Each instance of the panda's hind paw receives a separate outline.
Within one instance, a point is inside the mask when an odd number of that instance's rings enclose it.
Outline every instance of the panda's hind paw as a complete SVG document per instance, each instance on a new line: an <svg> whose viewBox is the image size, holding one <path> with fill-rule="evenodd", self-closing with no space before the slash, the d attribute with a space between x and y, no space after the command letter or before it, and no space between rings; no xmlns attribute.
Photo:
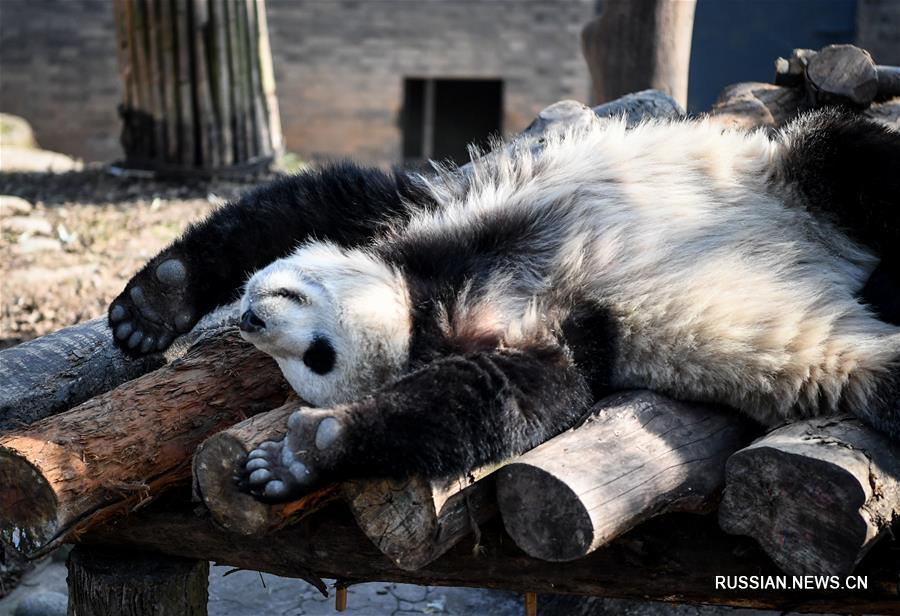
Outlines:
<svg viewBox="0 0 900 616"><path fill-rule="evenodd" d="M323 484L326 479L333 478L333 466L343 453L344 422L337 412L303 409L292 414L288 422L288 434L280 441L266 441L251 451L236 478L239 488L266 502L286 502L297 498Z"/></svg>
<svg viewBox="0 0 900 616"><path fill-rule="evenodd" d="M173 257L163 257L153 261L129 282L125 289L111 304L108 310L108 322L117 345L128 356L138 356L165 350L172 342L176 336L189 330L200 317L192 307L189 297L189 276L183 260Z"/></svg>

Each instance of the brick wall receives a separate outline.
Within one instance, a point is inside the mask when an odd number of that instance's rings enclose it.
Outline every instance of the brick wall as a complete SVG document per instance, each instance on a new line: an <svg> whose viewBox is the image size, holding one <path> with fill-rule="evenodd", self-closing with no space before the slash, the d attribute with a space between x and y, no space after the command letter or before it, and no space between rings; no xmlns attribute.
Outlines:
<svg viewBox="0 0 900 616"><path fill-rule="evenodd" d="M268 17L282 120L288 149L307 159L352 156L365 162L387 164L400 161L400 117L403 77L498 77L505 81L505 129L512 132L523 128L540 108L562 98L586 99L588 75L579 51L579 27L590 17L594 0L268 0ZM41 146L92 160L111 160L119 156L117 106L120 99L111 3L107 0L1 0L0 5L0 110L28 118Z"/></svg>
<svg viewBox="0 0 900 616"><path fill-rule="evenodd" d="M400 121L403 77L470 78L495 78L504 80L504 131L511 132L522 130L542 107L564 98L587 100L589 76L580 51L579 29L592 15L594 0L419 0L335 0L330 2L269 0L268 15L284 132L288 148L310 159L350 154L361 160L380 163L400 160Z"/></svg>
<svg viewBox="0 0 900 616"><path fill-rule="evenodd" d="M268 17L282 119L288 148L306 159L352 156L366 162L385 164L399 161L401 140L399 122L403 77L495 78L504 80L504 129L509 133L522 129L543 106L564 98L587 100L588 76L579 49L579 30L594 12L595 0L268 0ZM0 110L25 117L32 123L41 146L92 160L113 160L121 155L118 143L119 123L116 111L120 98L110 0L0 0ZM858 39L882 63L900 64L900 3L896 0L858 0Z"/></svg>
<svg viewBox="0 0 900 616"><path fill-rule="evenodd" d="M122 154L118 144L119 126L117 108L120 98L112 7L108 0L0 0L0 111L25 117L32 125L37 141L42 147L91 160L112 160Z"/></svg>

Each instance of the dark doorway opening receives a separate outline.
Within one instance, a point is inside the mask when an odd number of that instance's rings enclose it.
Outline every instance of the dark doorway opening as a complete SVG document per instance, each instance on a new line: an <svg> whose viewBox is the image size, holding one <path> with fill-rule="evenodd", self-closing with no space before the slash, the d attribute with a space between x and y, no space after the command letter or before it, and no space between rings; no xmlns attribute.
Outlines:
<svg viewBox="0 0 900 616"><path fill-rule="evenodd" d="M404 82L404 101L402 117L403 143L403 157L406 162L414 164L428 159L441 160L450 160L458 164L463 164L469 161L467 147L470 143L483 148L488 145L491 137L500 135L502 128L503 96L503 84L501 80L475 80L406 78Z"/></svg>

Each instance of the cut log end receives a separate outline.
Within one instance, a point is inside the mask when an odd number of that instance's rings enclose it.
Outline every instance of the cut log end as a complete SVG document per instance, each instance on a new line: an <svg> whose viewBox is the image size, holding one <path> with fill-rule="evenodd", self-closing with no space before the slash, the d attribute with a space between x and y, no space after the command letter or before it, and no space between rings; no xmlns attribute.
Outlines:
<svg viewBox="0 0 900 616"><path fill-rule="evenodd" d="M498 499L502 504L505 530L520 548L533 557L548 561L559 562L577 559L589 553L595 538L590 514L584 503L566 482L543 469L526 464L512 463L500 471L497 489ZM514 476L514 480L506 479Z"/></svg>
<svg viewBox="0 0 900 616"><path fill-rule="evenodd" d="M900 447L852 418L821 418L788 425L773 431L731 457L726 468L726 488L719 511L719 523L726 532L751 536L785 572L794 575L845 575L851 573L855 566L880 538L890 533L891 521L900 517Z"/></svg>
<svg viewBox="0 0 900 616"><path fill-rule="evenodd" d="M401 568L411 570L418 568L422 562L428 560L427 555L434 543L437 533L437 514L431 488L427 482L418 478L402 479L382 479L347 482L343 488L343 494L363 532L373 541L378 548ZM399 507L404 515L398 518L395 507Z"/></svg>
<svg viewBox="0 0 900 616"><path fill-rule="evenodd" d="M854 569L858 546L866 542L867 525L859 515L859 509L866 503L866 496L856 478L844 469L828 461L793 454L770 447L759 447L736 453L728 462L727 471L730 480L721 507L720 525L727 533L753 536L782 569L794 573L820 573L813 570L798 572L796 564L796 552L807 552L811 561L820 561L825 557L834 568L830 572L848 574Z"/></svg>
<svg viewBox="0 0 900 616"><path fill-rule="evenodd" d="M287 420L291 413L297 409L299 404L296 398L292 396L292 400L277 409L257 415L209 438L198 448L193 461L194 490L197 496L207 507L216 523L227 530L244 535L254 535L266 533L281 527L339 497L337 486L328 486L289 503L268 505L239 490L234 478L237 471L251 449L263 441L281 438L286 428Z"/></svg>
<svg viewBox="0 0 900 616"><path fill-rule="evenodd" d="M221 433L207 440L199 449L195 457L193 473L196 492L207 506L215 519L224 529L243 534L253 534L261 532L270 525L270 507L249 495L238 490L234 478L238 466L248 453L239 439L227 433Z"/></svg>
<svg viewBox="0 0 900 616"><path fill-rule="evenodd" d="M57 498L52 488L44 476L26 457L7 447L0 447L0 519L5 521L3 527L14 534L17 530L30 543L40 544L49 539L57 530L56 525Z"/></svg>

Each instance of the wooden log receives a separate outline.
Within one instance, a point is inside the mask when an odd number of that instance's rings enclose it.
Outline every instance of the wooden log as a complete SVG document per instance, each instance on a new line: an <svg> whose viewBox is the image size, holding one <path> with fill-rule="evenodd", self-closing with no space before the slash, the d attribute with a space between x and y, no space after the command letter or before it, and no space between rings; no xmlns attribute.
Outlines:
<svg viewBox="0 0 900 616"><path fill-rule="evenodd" d="M809 60L806 69L806 80L807 92L813 105L838 104L847 104L859 107L866 107L873 101L878 92L878 82L875 64L868 52L852 45L830 45L823 48Z"/></svg>
<svg viewBox="0 0 900 616"><path fill-rule="evenodd" d="M884 124L896 130L900 131L900 96L881 102L875 103L863 112L863 115L871 119Z"/></svg>
<svg viewBox="0 0 900 616"><path fill-rule="evenodd" d="M0 436L0 529L15 528L27 533L43 551L71 532L78 532L106 517L121 514L146 503L166 488L190 477L190 460L197 446L210 435L252 415L282 404L290 391L273 360L239 338L236 331L202 337L182 359L92 399L74 409Z"/></svg>
<svg viewBox="0 0 900 616"><path fill-rule="evenodd" d="M340 486L330 486L290 503L271 506L262 503L237 489L233 477L249 451L261 442L283 437L289 415L303 405L294 400L275 410L255 416L209 438L198 449L193 462L195 493L206 506L217 523L229 531L247 535L267 533L295 522L341 494L348 502L363 532L399 567L412 570L421 567L442 554L491 516L495 510L492 485L486 481L475 483L493 469L480 469L465 477L430 482L415 478L403 480L376 479L352 481Z"/></svg>
<svg viewBox="0 0 900 616"><path fill-rule="evenodd" d="M234 476L250 451L263 441L283 438L288 418L298 407L298 401L295 395L290 395L290 401L276 409L256 415L208 438L197 449L193 459L194 494L207 508L216 522L228 531L246 535L259 534L270 532L296 521L326 503L339 497L339 491L336 485L328 486L291 503L268 505L237 489Z"/></svg>
<svg viewBox="0 0 900 616"><path fill-rule="evenodd" d="M735 590L718 584L717 576L735 581L741 576L780 575L778 569L751 539L724 534L718 527L714 516L675 514L654 518L583 559L552 564L525 556L494 521L482 525L481 549L476 556L467 544L459 544L417 572L400 569L382 555L357 526L349 512L339 502L266 537L241 536L218 529L210 518L199 517L191 509L173 510L175 503L161 502L81 536L78 541L141 548L285 576L316 580L319 576L360 582L377 580L425 585L468 586L523 592L572 593L682 603L708 603L738 607L826 613L897 613L899 564L886 543L876 546L864 562L868 588L852 591L770 588Z"/></svg>
<svg viewBox="0 0 900 616"><path fill-rule="evenodd" d="M166 359L161 355L153 355L134 360L126 358L113 344L113 337L104 317L73 326L16 346L0 352L0 432L20 427L65 410L113 387L163 365Z"/></svg>
<svg viewBox="0 0 900 616"><path fill-rule="evenodd" d="M648 391L634 391L614 395L598 403L585 423L533 449L500 470L497 477L497 499L504 526L517 545L532 557L550 561L567 561L583 557L651 517L671 511L707 512L716 506L724 480L724 465L729 456L750 441L753 433L749 423L733 411L707 405L680 403Z"/></svg>
<svg viewBox="0 0 900 616"><path fill-rule="evenodd" d="M815 50L802 48L798 48L793 50L790 58L776 58L775 65L776 72L774 80L775 84L780 86L795 87L800 87L804 86L806 69L809 59L818 53Z"/></svg>
<svg viewBox="0 0 900 616"><path fill-rule="evenodd" d="M207 612L209 564L206 560L192 560L146 552L126 551L100 547L76 546L70 554L67 563L69 596L68 613L80 616L145 616L160 615L206 616Z"/></svg>
<svg viewBox="0 0 900 616"><path fill-rule="evenodd" d="M415 571L433 561L474 531L476 537L470 547L475 553L479 548L479 526L496 513L493 479L487 476L498 466L480 469L466 476L443 480L428 481L415 477L404 480L382 479L346 482L342 487L343 494L362 532L400 569Z"/></svg>
<svg viewBox="0 0 900 616"><path fill-rule="evenodd" d="M778 128L802 111L809 108L804 91L800 89L755 82L744 82L727 86L722 92L710 111L709 119L726 127L747 130L762 127Z"/></svg>
<svg viewBox="0 0 900 616"><path fill-rule="evenodd" d="M650 89L629 94L608 103L596 106L592 109L599 118L617 117L624 115L628 128L632 127L642 121L650 118L661 119L677 119L685 117L685 112L682 106L671 96L662 91Z"/></svg>
<svg viewBox="0 0 900 616"><path fill-rule="evenodd" d="M779 428L733 455L727 465L727 482L718 519L725 532L752 536L785 572L796 575L848 575L878 540L891 532L891 522L900 518L900 446L851 417L814 419Z"/></svg>
<svg viewBox="0 0 900 616"><path fill-rule="evenodd" d="M239 307L235 303L208 314L189 332L178 338L164 354L156 354L133 360L124 356L115 345L105 317L96 319L58 331L0 352L0 433L20 427L71 408L118 385L155 369L181 356L200 337L237 323Z"/></svg>
<svg viewBox="0 0 900 616"><path fill-rule="evenodd" d="M593 81L593 101L605 102L627 94L648 88L658 89L672 96L683 108L687 104L688 72L695 5L695 0L604 0L601 14L585 26L581 33L582 49Z"/></svg>

